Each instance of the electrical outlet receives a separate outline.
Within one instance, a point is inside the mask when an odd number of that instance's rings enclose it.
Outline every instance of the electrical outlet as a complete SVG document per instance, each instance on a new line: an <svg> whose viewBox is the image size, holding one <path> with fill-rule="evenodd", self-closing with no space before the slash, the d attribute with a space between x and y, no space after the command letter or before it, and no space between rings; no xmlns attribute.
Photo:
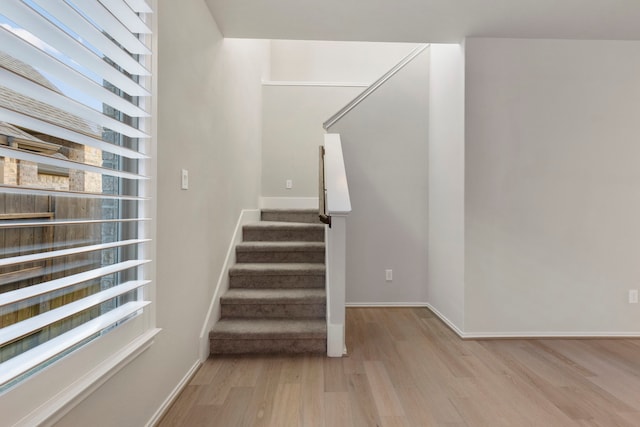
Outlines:
<svg viewBox="0 0 640 427"><path fill-rule="evenodd" d="M292 189L293 183L291 179L287 179L285 185L286 189Z"/></svg>
<svg viewBox="0 0 640 427"><path fill-rule="evenodd" d="M638 290L636 289L633 289L629 290L628 298L628 302L630 303L634 303L634 304L638 303Z"/></svg>
<svg viewBox="0 0 640 427"><path fill-rule="evenodd" d="M386 269L385 272L385 280L389 282L393 280L393 273L392 269Z"/></svg>

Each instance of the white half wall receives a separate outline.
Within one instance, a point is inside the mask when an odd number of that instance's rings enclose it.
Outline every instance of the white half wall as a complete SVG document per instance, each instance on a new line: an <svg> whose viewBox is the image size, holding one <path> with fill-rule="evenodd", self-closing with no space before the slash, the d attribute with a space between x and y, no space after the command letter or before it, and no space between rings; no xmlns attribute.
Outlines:
<svg viewBox="0 0 640 427"><path fill-rule="evenodd" d="M640 42L500 39L471 39L466 40L466 140L465 211L466 255L465 332L479 334L496 332L528 334L622 334L640 331L640 305L627 303L628 289L639 289L640 213L639 183L640 135Z"/></svg>
<svg viewBox="0 0 640 427"><path fill-rule="evenodd" d="M156 309L158 326L162 328L153 346L104 384L60 421L58 426L143 426L148 423L181 383L187 380L199 360L199 336L238 216L242 208L257 208L260 188L261 142L261 80L268 76L269 41L223 40L203 0L160 1L157 13L159 21L158 120L157 291ZM182 168L189 170L190 190L180 190L180 172Z"/></svg>
<svg viewBox="0 0 640 427"><path fill-rule="evenodd" d="M464 145L464 48L457 44L430 44L429 101L429 160L428 195L429 253L427 300L431 308L450 322L459 330L464 330Z"/></svg>
<svg viewBox="0 0 640 427"><path fill-rule="evenodd" d="M429 49L427 49L332 127L329 133L340 133L353 211L346 219L347 248L346 303L408 303L425 301L427 280L428 214L428 189ZM385 269L393 269L393 282L385 281Z"/></svg>
<svg viewBox="0 0 640 427"><path fill-rule="evenodd" d="M270 198L277 197L318 197L318 147L323 144L324 132L322 123L362 91L363 87L312 86L289 85L263 85L263 139L262 162L262 196ZM286 180L291 180L293 184L292 189L286 189Z"/></svg>
<svg viewBox="0 0 640 427"><path fill-rule="evenodd" d="M417 46L411 43L388 43L313 41L283 40L272 40L271 45L271 79L279 81L338 82L357 82L371 84L400 61Z"/></svg>

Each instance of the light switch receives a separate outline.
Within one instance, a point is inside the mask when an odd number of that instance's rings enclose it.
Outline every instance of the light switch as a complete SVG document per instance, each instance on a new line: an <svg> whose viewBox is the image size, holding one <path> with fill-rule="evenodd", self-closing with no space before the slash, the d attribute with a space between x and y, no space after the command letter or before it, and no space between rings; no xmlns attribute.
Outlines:
<svg viewBox="0 0 640 427"><path fill-rule="evenodd" d="M189 181L188 170L184 169L182 169L181 172L181 189L186 190L189 188Z"/></svg>

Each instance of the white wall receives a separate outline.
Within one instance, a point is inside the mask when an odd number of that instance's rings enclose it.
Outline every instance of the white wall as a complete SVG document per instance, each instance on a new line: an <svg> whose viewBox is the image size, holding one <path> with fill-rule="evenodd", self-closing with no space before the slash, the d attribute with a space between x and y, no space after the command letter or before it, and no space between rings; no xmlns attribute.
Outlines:
<svg viewBox="0 0 640 427"><path fill-rule="evenodd" d="M379 78L415 48L416 44L277 40L271 42L271 81L265 83L263 101L264 120L263 125L262 197L317 197L317 147L322 144L324 132L322 124L359 94L371 83ZM285 182L288 178L293 181L293 189L285 189Z"/></svg>
<svg viewBox="0 0 640 427"><path fill-rule="evenodd" d="M59 422L59 426L144 426L178 383L199 359L198 337L240 209L256 207L259 195L261 147L261 78L267 77L269 42L245 40L223 40L203 0L184 0L179 2L161 0L158 9L159 27L158 161L157 276L157 324L163 329L153 346L97 390ZM179 189L181 167L190 172L190 189L186 192Z"/></svg>
<svg viewBox="0 0 640 427"><path fill-rule="evenodd" d="M369 84L376 80L415 48L415 44L403 43L332 42L326 41L272 40L271 45L272 54L271 71L271 79L282 81L348 82L356 82Z"/></svg>
<svg viewBox="0 0 640 427"><path fill-rule="evenodd" d="M465 205L466 261L465 330L471 333L509 332L518 333L626 333L640 331L640 305L627 304L627 290L639 288L638 255L640 251L640 200L637 196L640 177L638 136L640 132L640 42L489 39L467 39L466 46L466 145Z"/></svg>
<svg viewBox="0 0 640 427"><path fill-rule="evenodd" d="M462 46L457 44L430 44L429 119L429 174L428 183L429 211L428 215L429 231L427 300L430 306L459 330L464 330L464 132L464 51Z"/></svg>
<svg viewBox="0 0 640 427"><path fill-rule="evenodd" d="M325 132L322 123L361 92L364 87L265 85L263 89L263 106L262 197L318 197L318 147L322 145ZM288 178L293 181L293 188L285 189L285 182Z"/></svg>
<svg viewBox="0 0 640 427"><path fill-rule="evenodd" d="M353 211L347 218L347 254L346 297L347 303L424 303L426 296L428 228L428 108L429 58L428 49L420 55L330 129L330 133L340 133L344 154ZM385 269L393 269L393 282L385 282Z"/></svg>

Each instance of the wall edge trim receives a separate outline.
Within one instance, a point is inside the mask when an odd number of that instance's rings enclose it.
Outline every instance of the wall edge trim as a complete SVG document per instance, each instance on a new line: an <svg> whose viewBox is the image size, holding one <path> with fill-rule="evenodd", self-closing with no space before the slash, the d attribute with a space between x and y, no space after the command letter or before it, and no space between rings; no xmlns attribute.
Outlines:
<svg viewBox="0 0 640 427"><path fill-rule="evenodd" d="M249 222L260 220L260 210L256 209L243 209L239 216L233 233L231 237L224 262L221 268L217 282L209 306L199 337L200 348L199 353L200 361L203 362L209 357L209 332L214 325L218 320L217 316L219 312L219 300L222 292L228 288L228 271L231 265L235 264L235 245L242 240L242 226Z"/></svg>
<svg viewBox="0 0 640 427"><path fill-rule="evenodd" d="M188 384L202 364L202 363L198 358L170 393L146 424L146 427L152 427L158 424L182 391Z"/></svg>

